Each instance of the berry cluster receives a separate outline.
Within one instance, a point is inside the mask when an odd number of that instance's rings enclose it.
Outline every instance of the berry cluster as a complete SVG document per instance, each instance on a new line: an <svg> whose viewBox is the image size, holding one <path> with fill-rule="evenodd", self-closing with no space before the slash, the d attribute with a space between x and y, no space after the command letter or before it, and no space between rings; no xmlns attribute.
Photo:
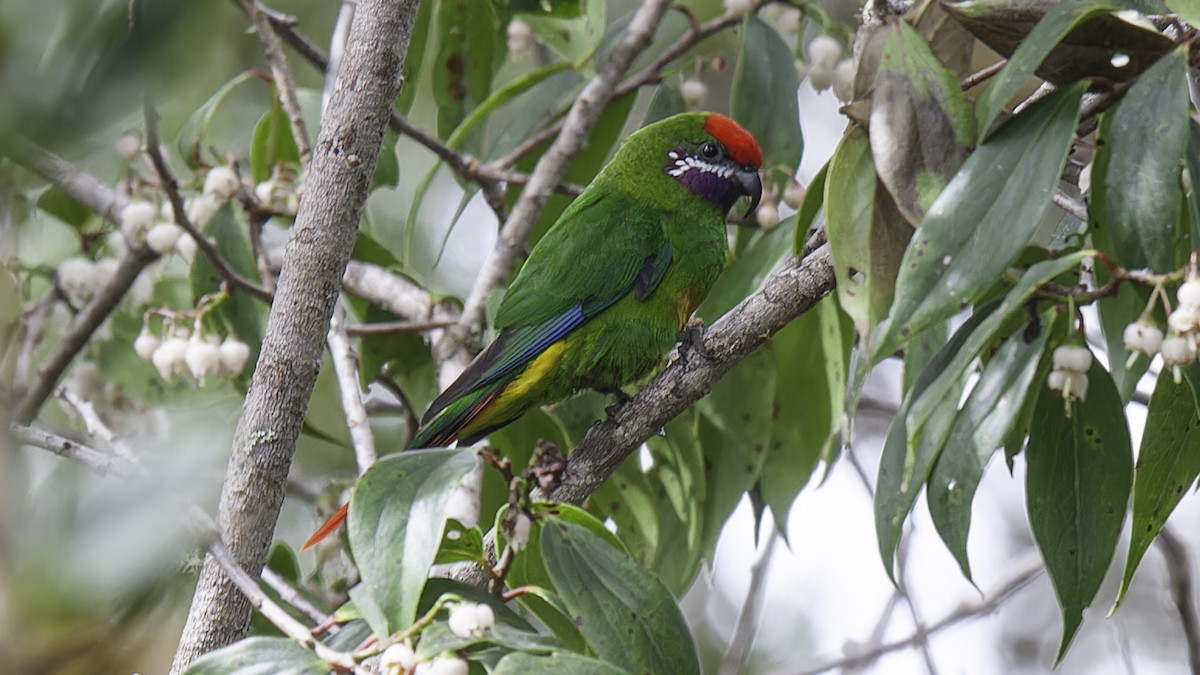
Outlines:
<svg viewBox="0 0 1200 675"><path fill-rule="evenodd" d="M1085 400L1088 387L1087 373L1091 366L1093 357L1089 349L1081 345L1061 345L1054 350L1052 356L1053 368L1048 378L1048 386L1055 393L1060 395L1065 399Z"/></svg>

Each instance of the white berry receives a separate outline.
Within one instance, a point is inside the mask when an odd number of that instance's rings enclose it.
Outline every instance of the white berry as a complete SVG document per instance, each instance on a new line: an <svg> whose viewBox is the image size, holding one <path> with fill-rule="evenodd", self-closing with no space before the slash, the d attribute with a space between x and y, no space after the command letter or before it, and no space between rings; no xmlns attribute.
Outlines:
<svg viewBox="0 0 1200 675"><path fill-rule="evenodd" d="M232 336L228 336L219 347L220 368L223 373L233 376L240 374L243 370L250 354L249 346L245 343Z"/></svg>
<svg viewBox="0 0 1200 675"><path fill-rule="evenodd" d="M528 543L531 531L532 519L523 512L518 514L514 523L513 523L511 535L508 542L514 552L519 552L525 549Z"/></svg>
<svg viewBox="0 0 1200 675"><path fill-rule="evenodd" d="M778 209L773 203L768 202L762 204L758 207L755 215L757 224L764 230L770 230L777 226L780 219Z"/></svg>
<svg viewBox="0 0 1200 675"><path fill-rule="evenodd" d="M1194 308L1181 305L1174 310L1168 317L1168 326L1171 331L1177 334L1183 335L1192 333L1200 324L1200 317Z"/></svg>
<svg viewBox="0 0 1200 675"><path fill-rule="evenodd" d="M114 149L121 158L127 162L131 162L137 158L141 150L141 141L137 135L133 133L126 133L118 138L114 144Z"/></svg>
<svg viewBox="0 0 1200 675"><path fill-rule="evenodd" d="M94 283L99 287L107 286L113 279L120 265L119 261L115 258L108 257L97 260L94 265Z"/></svg>
<svg viewBox="0 0 1200 675"><path fill-rule="evenodd" d="M1169 367L1187 365L1196 359L1196 349L1191 340L1177 335L1173 335L1163 340L1160 349L1164 364Z"/></svg>
<svg viewBox="0 0 1200 675"><path fill-rule="evenodd" d="M211 193L206 192L188 201L186 208L186 214L190 222L197 227L201 227L210 221L221 208L223 201Z"/></svg>
<svg viewBox="0 0 1200 675"><path fill-rule="evenodd" d="M146 234L146 243L149 248L160 255L166 254L174 249L183 232L182 228L175 223L161 222L152 227Z"/></svg>
<svg viewBox="0 0 1200 675"><path fill-rule="evenodd" d="M534 36L534 32L530 24L520 19L514 19L508 23L506 30L507 46L511 53L518 56L527 54L531 51L535 43Z"/></svg>
<svg viewBox="0 0 1200 675"><path fill-rule="evenodd" d="M468 603L455 604L451 609L448 622L451 632L462 638L474 638L481 637L491 632L495 624L494 613L489 605L482 603Z"/></svg>
<svg viewBox="0 0 1200 675"><path fill-rule="evenodd" d="M854 88L855 68L853 62L848 59L839 62L833 71L833 78L832 87L835 95L841 102L850 102L853 98Z"/></svg>
<svg viewBox="0 0 1200 675"><path fill-rule="evenodd" d="M241 188L241 182L236 172L228 166L217 166L210 170L205 178L203 193L207 195L211 195L221 202L226 201L238 193Z"/></svg>
<svg viewBox="0 0 1200 675"><path fill-rule="evenodd" d="M820 65L813 65L808 72L808 78L810 85L815 91L820 92L827 90L833 85L833 68Z"/></svg>
<svg viewBox="0 0 1200 675"><path fill-rule="evenodd" d="M1053 369L1078 373L1086 373L1092 364L1092 354L1086 347L1078 346L1063 345L1056 348L1053 353Z"/></svg>
<svg viewBox="0 0 1200 675"><path fill-rule="evenodd" d="M755 0L723 0L723 5L728 16L742 16L755 7Z"/></svg>
<svg viewBox="0 0 1200 675"><path fill-rule="evenodd" d="M688 79L682 85L680 89L681 97L686 107L690 110L695 110L703 107L708 95L708 86L703 82L696 79Z"/></svg>
<svg viewBox="0 0 1200 675"><path fill-rule="evenodd" d="M416 671L419 675L468 675L469 671L468 663L464 660L456 657L439 657L430 662L419 664Z"/></svg>
<svg viewBox="0 0 1200 675"><path fill-rule="evenodd" d="M77 301L89 298L94 294L97 285L95 263L89 259L81 257L72 257L62 261L57 268L57 278L59 287L73 300Z"/></svg>
<svg viewBox="0 0 1200 675"><path fill-rule="evenodd" d="M135 352L141 359L150 361L161 344L159 337L143 329L143 332L135 339L133 347Z"/></svg>
<svg viewBox="0 0 1200 675"><path fill-rule="evenodd" d="M407 642L390 645L381 655L379 661L389 675L402 675L417 664L417 659L413 649Z"/></svg>
<svg viewBox="0 0 1200 675"><path fill-rule="evenodd" d="M1200 280L1191 278L1181 285L1177 293L1177 298L1181 307L1195 308L1200 307Z"/></svg>
<svg viewBox="0 0 1200 675"><path fill-rule="evenodd" d="M186 372L187 366L185 358L188 347L188 341L175 335L162 341L151 357L151 361L164 379L169 379L174 376Z"/></svg>
<svg viewBox="0 0 1200 675"><path fill-rule="evenodd" d="M1123 333L1123 341L1127 350L1152 356L1158 353L1163 340L1162 331L1155 325L1138 321L1126 326Z"/></svg>
<svg viewBox="0 0 1200 675"><path fill-rule="evenodd" d="M175 250L189 265L194 259L198 246L195 240L191 235L185 233L180 236L175 245Z"/></svg>
<svg viewBox="0 0 1200 675"><path fill-rule="evenodd" d="M779 16L779 25L782 31L793 35L799 33L801 26L803 17L801 12L798 8L790 7L783 10Z"/></svg>
<svg viewBox="0 0 1200 675"><path fill-rule="evenodd" d="M198 335L194 335L188 340L185 355L187 368L194 378L202 383L209 377L217 375L220 371L220 351L219 346L208 341Z"/></svg>
<svg viewBox="0 0 1200 675"><path fill-rule="evenodd" d="M121 211L119 219L122 232L131 244L136 245L141 242L145 234L153 224L157 214L157 209L153 204L142 200L136 200L128 203Z"/></svg>
<svg viewBox="0 0 1200 675"><path fill-rule="evenodd" d="M819 35L808 44L809 61L813 68L823 68L832 71L836 66L841 57L843 48L840 42L834 38L827 35Z"/></svg>

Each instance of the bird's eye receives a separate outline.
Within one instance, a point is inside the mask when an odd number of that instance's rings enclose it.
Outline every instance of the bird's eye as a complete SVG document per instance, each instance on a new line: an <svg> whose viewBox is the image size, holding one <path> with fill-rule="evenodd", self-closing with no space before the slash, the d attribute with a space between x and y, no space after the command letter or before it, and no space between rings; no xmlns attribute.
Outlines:
<svg viewBox="0 0 1200 675"><path fill-rule="evenodd" d="M704 143L700 146L699 151L702 157L708 160L717 160L720 156L720 147L715 143L710 141Z"/></svg>

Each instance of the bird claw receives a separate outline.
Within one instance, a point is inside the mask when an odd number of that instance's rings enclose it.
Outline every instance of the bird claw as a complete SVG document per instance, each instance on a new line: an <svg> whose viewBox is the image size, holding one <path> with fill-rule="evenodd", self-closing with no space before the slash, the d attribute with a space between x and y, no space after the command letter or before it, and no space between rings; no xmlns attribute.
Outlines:
<svg viewBox="0 0 1200 675"><path fill-rule="evenodd" d="M705 326L702 320L697 318L691 318L679 334L677 342L681 359L686 357L687 351L693 351L706 359L711 359L712 355L704 343Z"/></svg>

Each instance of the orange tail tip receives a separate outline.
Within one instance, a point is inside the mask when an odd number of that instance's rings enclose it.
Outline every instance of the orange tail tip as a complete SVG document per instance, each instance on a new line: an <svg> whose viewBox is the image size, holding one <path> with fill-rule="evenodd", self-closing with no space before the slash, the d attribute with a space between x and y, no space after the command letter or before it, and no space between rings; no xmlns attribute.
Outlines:
<svg viewBox="0 0 1200 675"><path fill-rule="evenodd" d="M349 503L344 505L305 542L301 547L301 551L305 551L320 542L339 528L347 518Z"/></svg>

